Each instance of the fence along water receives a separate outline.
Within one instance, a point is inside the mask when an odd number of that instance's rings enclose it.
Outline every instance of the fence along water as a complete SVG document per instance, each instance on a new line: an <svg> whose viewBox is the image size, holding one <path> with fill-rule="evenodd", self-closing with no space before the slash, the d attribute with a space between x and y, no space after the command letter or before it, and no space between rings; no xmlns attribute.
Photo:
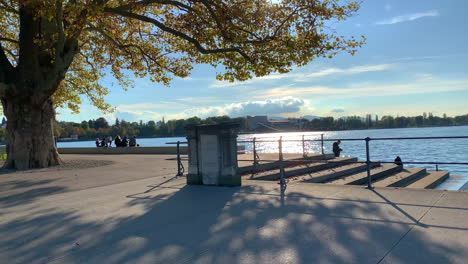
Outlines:
<svg viewBox="0 0 468 264"><path fill-rule="evenodd" d="M372 159L370 148L370 143L373 141L385 141L408 140L440 140L447 139L451 140L464 139L468 139L468 136L450 136L428 137L388 137L372 138L368 137L364 138L346 138L324 139L323 134L321 134L321 139L305 139L305 135L302 135L302 139L283 139L281 136L279 139L271 140L259 140L255 137L251 140L238 140L237 143L244 144L252 144L252 160L238 160L241 161L252 161L253 165L257 165L260 159L258 154L257 145L259 143L273 143L277 142L278 146L278 160L261 160L264 161L269 161L271 162L280 161L280 184L285 190L287 182L284 177L283 154L283 143L302 143L302 152L303 157L307 157L306 142L320 142L321 148L321 153L324 154L324 142L332 142L340 140L343 141L362 141L365 145L365 151L366 161L355 161L352 163L365 163L367 167L366 171L367 171L368 180L367 185L369 189L372 189L371 167ZM434 165L437 172L440 165L459 165L468 166L468 162L449 162L437 160L417 161L405 160L404 163L407 164L417 165L418 164ZM182 172L180 154L177 155L178 168L180 168L178 174ZM391 164L395 162L393 161L384 160L379 162L383 164ZM166 144L187 144L187 142L170 142ZM327 162L327 160L315 160L318 162Z"/></svg>

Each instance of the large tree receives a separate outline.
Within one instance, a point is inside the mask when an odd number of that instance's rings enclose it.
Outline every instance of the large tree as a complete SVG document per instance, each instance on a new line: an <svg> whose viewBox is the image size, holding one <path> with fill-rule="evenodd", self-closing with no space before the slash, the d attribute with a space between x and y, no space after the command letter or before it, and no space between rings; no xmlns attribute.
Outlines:
<svg viewBox="0 0 468 264"><path fill-rule="evenodd" d="M152 81L168 84L173 77L186 77L195 64L209 64L219 68L219 80L245 80L255 76L262 76L275 72L284 73L290 71L293 66L302 66L318 57L332 57L339 51L354 52L363 42L352 37L339 36L326 22L344 20L358 10L358 3L335 0L285 0L281 1L257 0L17 0L0 0L0 96L7 121L8 142L6 167L21 169L44 167L59 164L59 157L53 141L53 120L55 116L55 108L64 106L78 112L82 96L87 97L97 107L105 111L111 108L103 99L109 91L98 82L106 73L111 74L125 87L131 84L126 77L131 71L138 77L150 76Z"/></svg>

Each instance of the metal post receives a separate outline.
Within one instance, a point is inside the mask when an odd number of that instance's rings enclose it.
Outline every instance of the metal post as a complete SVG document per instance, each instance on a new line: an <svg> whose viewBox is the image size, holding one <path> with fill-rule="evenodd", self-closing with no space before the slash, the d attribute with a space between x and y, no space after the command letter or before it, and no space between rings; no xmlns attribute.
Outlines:
<svg viewBox="0 0 468 264"><path fill-rule="evenodd" d="M254 136L253 141L253 156L254 160L253 164L256 165L258 164L257 154L256 147L256 139Z"/></svg>
<svg viewBox="0 0 468 264"><path fill-rule="evenodd" d="M323 156L324 152L324 145L323 136L325 135L321 134L321 152Z"/></svg>
<svg viewBox="0 0 468 264"><path fill-rule="evenodd" d="M180 141L177 141L177 167L178 169L177 176L181 176L183 175L181 163L180 152Z"/></svg>
<svg viewBox="0 0 468 264"><path fill-rule="evenodd" d="M282 137L280 137L279 142L279 158L280 176L280 185L282 193L284 191L286 187L284 175L285 172L284 171L283 161L282 144Z"/></svg>
<svg viewBox="0 0 468 264"><path fill-rule="evenodd" d="M306 158L307 156L305 146L305 137L306 136L302 135L302 144L303 154L303 158Z"/></svg>
<svg viewBox="0 0 468 264"><path fill-rule="evenodd" d="M366 163L367 167L368 185L368 189L373 189L372 184L372 182L370 168L371 163L370 158L369 145L369 141L372 140L368 137L365 138L366 146Z"/></svg>

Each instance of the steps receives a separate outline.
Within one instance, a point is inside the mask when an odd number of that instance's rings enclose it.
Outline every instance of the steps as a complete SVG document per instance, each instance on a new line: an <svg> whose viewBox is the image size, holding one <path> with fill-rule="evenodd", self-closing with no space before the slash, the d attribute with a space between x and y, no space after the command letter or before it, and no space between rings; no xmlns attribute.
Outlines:
<svg viewBox="0 0 468 264"><path fill-rule="evenodd" d="M409 188L428 189L432 189L436 187L446 179L449 177L449 172L443 171L432 171L428 173L427 174L427 175L405 187Z"/></svg>
<svg viewBox="0 0 468 264"><path fill-rule="evenodd" d="M284 170L284 176L291 182L323 183L327 184L344 185L364 185L368 183L367 169L367 165L353 157L344 157L334 158L326 160L325 158L332 158L326 155L318 154L308 158L302 158L302 156L291 156L283 162ZM446 179L449 177L449 173L444 171L427 172L425 168L406 168L393 164L386 164L382 165L377 161L371 162L371 179L374 187L403 187L425 189L435 188ZM260 164L255 166L251 166L254 170L241 174L250 176L250 180L278 181L281 177L279 168L280 164L277 160L266 164Z"/></svg>
<svg viewBox="0 0 468 264"><path fill-rule="evenodd" d="M368 183L367 167L366 171L341 178L326 182L328 184L354 185L360 185ZM384 165L371 169L371 177L372 181L383 178L387 177L394 174L402 171L402 167L394 164L384 164Z"/></svg>
<svg viewBox="0 0 468 264"><path fill-rule="evenodd" d="M328 181L334 180L334 179L354 174L362 172L367 169L367 165L363 163L354 163L348 165L342 166L332 169L327 170L319 171L308 176L303 176L298 179L304 182L315 183L322 183ZM380 163L376 162L371 162L371 168L375 167L380 166Z"/></svg>
<svg viewBox="0 0 468 264"><path fill-rule="evenodd" d="M266 171L279 170L280 166L280 162L276 161L266 162L264 164L262 159L259 160L260 164L252 165L253 160L246 166L239 167L238 170L241 175L249 175L253 173L257 173L262 171ZM290 159L287 159L287 153L285 159L283 162L283 167L292 167L307 164L316 163L321 160L327 160L334 159L334 154L320 154L307 157L306 158L298 157ZM269 160L273 159L277 159L277 155L272 155L262 154L262 158L266 158Z"/></svg>
<svg viewBox="0 0 468 264"><path fill-rule="evenodd" d="M406 168L400 172L390 177L385 178L377 181L372 185L375 187L404 187L419 179L427 175L426 169L422 168Z"/></svg>
<svg viewBox="0 0 468 264"><path fill-rule="evenodd" d="M356 162L358 158L348 157L343 157L339 158L335 158L325 162L317 161L311 161L305 164L301 164L296 166L284 168L285 172L285 178L288 178L300 175L303 175L332 168L334 168L346 165L352 162ZM255 173L251 179L258 180L279 180L280 176L279 168L277 169L264 172Z"/></svg>

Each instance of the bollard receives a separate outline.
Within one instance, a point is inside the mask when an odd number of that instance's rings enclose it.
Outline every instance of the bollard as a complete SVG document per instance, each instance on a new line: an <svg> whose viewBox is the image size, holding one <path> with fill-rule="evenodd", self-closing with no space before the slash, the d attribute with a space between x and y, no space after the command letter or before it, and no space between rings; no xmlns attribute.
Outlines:
<svg viewBox="0 0 468 264"><path fill-rule="evenodd" d="M321 134L321 150L322 156L324 153L324 141L323 140L324 134Z"/></svg>
<svg viewBox="0 0 468 264"><path fill-rule="evenodd" d="M368 185L368 189L372 189L372 182L370 168L370 156L369 145L369 141L372 140L368 137L365 138L366 146L366 163L367 167Z"/></svg>
<svg viewBox="0 0 468 264"><path fill-rule="evenodd" d="M304 137L306 136L302 135L302 144L303 154L303 158L306 158L307 156L305 148L305 139Z"/></svg>
<svg viewBox="0 0 468 264"><path fill-rule="evenodd" d="M181 162L180 153L180 141L177 141L177 165L178 171L176 176L183 176L182 166Z"/></svg>

